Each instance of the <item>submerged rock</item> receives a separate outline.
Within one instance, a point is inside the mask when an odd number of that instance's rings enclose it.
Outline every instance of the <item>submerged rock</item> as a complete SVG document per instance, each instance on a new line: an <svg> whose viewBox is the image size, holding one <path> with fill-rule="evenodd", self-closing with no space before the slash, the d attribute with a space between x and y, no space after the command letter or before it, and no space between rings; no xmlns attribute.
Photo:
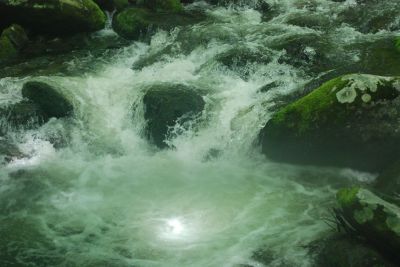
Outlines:
<svg viewBox="0 0 400 267"><path fill-rule="evenodd" d="M52 117L59 118L66 117L72 114L73 110L73 106L69 100L54 88L46 83L33 81L25 83L22 89L22 95L27 99L38 105L38 106L48 119Z"/></svg>
<svg viewBox="0 0 400 267"><path fill-rule="evenodd" d="M5 118L9 125L13 127L17 127L30 128L37 124L41 124L48 120L49 118L43 111L38 104L32 101L26 100L17 103L0 109L0 117Z"/></svg>
<svg viewBox="0 0 400 267"><path fill-rule="evenodd" d="M114 16L113 23L113 29L121 36L127 39L135 40L152 33L155 29L170 30L177 26L183 26L192 24L198 22L202 19L202 16L190 13L182 12L159 12L149 9L132 7L134 8L128 8Z"/></svg>
<svg viewBox="0 0 400 267"><path fill-rule="evenodd" d="M400 117L399 97L400 91L400 79L387 77L359 74L352 74L330 80L306 96L283 108L273 115L261 132L262 151L273 160L297 163L349 167L370 171L378 171L397 159L400 155L400 131L399 127Z"/></svg>
<svg viewBox="0 0 400 267"><path fill-rule="evenodd" d="M312 251L315 256L315 262L314 267L364 267L368 266L373 267L395 267L395 265L386 259L373 248L363 242L345 235L334 235L322 240L320 240L314 244L312 244Z"/></svg>
<svg viewBox="0 0 400 267"><path fill-rule="evenodd" d="M167 147L165 140L168 135L169 127L173 127L177 122L178 118L182 124L183 123L189 120L204 110L205 103L203 99L195 90L196 89L180 84L175 85L167 84L161 84L150 87L144 97L143 101L145 108L145 119L148 121L147 126L147 135L159 148L163 148Z"/></svg>
<svg viewBox="0 0 400 267"><path fill-rule="evenodd" d="M73 111L73 104L53 87L43 82L28 82L23 85L22 94L25 99L12 105L0 108L0 117L6 120L7 124L13 128L23 128L28 129L47 122L51 118L63 118L72 115ZM0 131L0 134L5 134L4 132Z"/></svg>
<svg viewBox="0 0 400 267"><path fill-rule="evenodd" d="M400 259L398 252L400 248L400 208L397 206L385 201L366 189L356 187L341 189L337 194L337 199L339 206L338 213L346 227L357 234L390 258Z"/></svg>
<svg viewBox="0 0 400 267"><path fill-rule="evenodd" d="M18 25L14 24L9 27L3 31L0 37L0 63L9 61L10 60L15 59L18 55L21 49L25 46L28 41L28 38L23 28Z"/></svg>
<svg viewBox="0 0 400 267"><path fill-rule="evenodd" d="M47 1L35 0L28 1L24 0L5 0L0 2L0 13L3 23L10 23L15 22L35 32L56 35L61 35L79 32L88 32L102 29L105 25L106 17L102 10L91 0L51 0Z"/></svg>
<svg viewBox="0 0 400 267"><path fill-rule="evenodd" d="M8 162L12 160L14 158L20 158L24 156L22 152L18 149L19 148L6 140L0 139L0 163L3 161Z"/></svg>

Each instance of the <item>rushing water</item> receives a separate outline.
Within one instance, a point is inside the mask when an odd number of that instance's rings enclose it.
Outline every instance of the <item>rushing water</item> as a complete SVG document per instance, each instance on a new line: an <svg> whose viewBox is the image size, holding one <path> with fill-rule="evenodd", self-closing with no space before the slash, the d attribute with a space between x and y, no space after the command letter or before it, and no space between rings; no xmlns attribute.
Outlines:
<svg viewBox="0 0 400 267"><path fill-rule="evenodd" d="M261 154L257 141L258 133L276 108L300 93L314 77L360 70L381 75L382 69L370 65L369 50L390 40L399 28L399 16L394 16L382 30L369 29L368 22L374 18L388 17L395 8L400 10L397 1L377 1L367 15L360 1L348 0L340 3L331 1L269 0L272 9L264 15L247 5L212 7L201 3L190 7L205 10L208 20L193 26L177 29L169 33L160 31L153 36L150 43L133 42L128 46L107 51L100 57L88 54L65 62L71 69L78 69L78 73L65 72L46 76L8 77L0 79L0 105L7 105L21 100L20 89L25 81L39 80L60 86L74 103L75 117L68 119L52 120L38 129L8 129L6 137L14 142L26 156L3 164L0 170L0 222L1 261L14 266L184 266L192 267L247 266L313 266L312 258L308 253L307 245L332 230L326 222L331 218L330 209L334 203L334 193L337 188L355 181L368 183L374 175L350 170L294 166L270 162ZM174 149L160 151L147 141L143 134L144 125L142 97L149 85L162 82L188 84L202 91L206 104L204 114L188 127L176 126L169 142ZM106 29L93 36L100 39L115 35L112 30ZM355 21L347 20L346 13L354 13Z"/></svg>

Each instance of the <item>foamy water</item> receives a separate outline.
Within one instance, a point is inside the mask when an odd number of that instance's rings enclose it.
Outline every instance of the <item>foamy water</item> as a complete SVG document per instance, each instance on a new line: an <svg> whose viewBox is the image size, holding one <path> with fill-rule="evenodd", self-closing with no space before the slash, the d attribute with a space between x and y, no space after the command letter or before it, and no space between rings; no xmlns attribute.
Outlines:
<svg viewBox="0 0 400 267"><path fill-rule="evenodd" d="M351 44L384 39L396 35L395 31L381 31L374 33L362 33L356 26L342 23L337 15L342 10L358 5L354 0L341 3L321 1L270 1L273 17L266 22L259 12L248 6L212 7L206 5L208 19L200 24L168 32L158 31L148 44L133 41L130 46L112 51L112 55L96 61L96 67L75 76L59 75L0 79L0 105L6 105L21 101L20 89L25 81L38 80L57 85L75 106L75 117L67 119L50 121L38 129L8 130L6 137L16 144L25 156L3 164L0 170L0 233L13 233L0 238L16 261L25 266L167 266L209 267L250 265L255 266L314 266L306 245L330 231L327 224L337 188L355 181L371 182L375 175L351 170L294 166L270 162L260 152L257 140L259 131L286 97L299 92L310 80L343 64L357 63L361 56L356 49L348 54L344 48ZM183 83L200 91L206 103L204 113L188 126L177 125L168 142L173 149L158 151L144 136L143 96L149 86L158 83ZM266 56L257 61L228 67L220 63L221 56L238 47ZM310 40L301 47L306 63L281 60L293 56L279 45L293 39L304 40ZM314 28L296 26L288 23L289 18L301 15L319 15L321 26ZM260 250L271 257L269 261L259 262L251 255ZM131 68L144 57L149 60L139 68ZM98 36L114 34L109 28L97 34ZM259 90L265 84L274 84L268 91ZM95 60L88 55L81 62ZM323 60L328 66L319 63L320 53ZM389 9L397 3L387 3ZM70 63L79 65L79 59ZM6 261L10 259L0 254Z"/></svg>

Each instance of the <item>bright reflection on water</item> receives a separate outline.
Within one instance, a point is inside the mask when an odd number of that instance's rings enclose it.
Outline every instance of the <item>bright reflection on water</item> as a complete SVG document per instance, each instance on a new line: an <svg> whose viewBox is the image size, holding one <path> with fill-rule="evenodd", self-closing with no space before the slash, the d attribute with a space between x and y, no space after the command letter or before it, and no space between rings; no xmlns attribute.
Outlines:
<svg viewBox="0 0 400 267"><path fill-rule="evenodd" d="M166 233L167 233L172 236L177 236L181 235L184 230L184 226L182 222L178 219L174 218L176 219L171 219L166 222L167 229Z"/></svg>

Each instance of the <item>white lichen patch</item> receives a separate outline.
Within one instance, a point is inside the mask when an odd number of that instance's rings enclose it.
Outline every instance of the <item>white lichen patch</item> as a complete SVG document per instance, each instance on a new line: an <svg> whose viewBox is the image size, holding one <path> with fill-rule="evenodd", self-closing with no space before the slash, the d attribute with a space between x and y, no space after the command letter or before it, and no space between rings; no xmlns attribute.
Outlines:
<svg viewBox="0 0 400 267"><path fill-rule="evenodd" d="M373 75L365 74L350 74L352 75L347 75L342 78L343 81L348 81L348 84L339 91L338 91L336 95L339 103L353 103L357 96L357 90L364 94L361 97L364 102L368 102L372 100L372 96L368 92L374 93L378 91L379 85L381 85L386 81L390 81L394 78Z"/></svg>
<svg viewBox="0 0 400 267"><path fill-rule="evenodd" d="M346 103L353 103L357 96L357 93L355 89L354 88L346 87L336 93L336 95L338 102L343 104Z"/></svg>
<svg viewBox="0 0 400 267"><path fill-rule="evenodd" d="M374 212L372 208L368 207L365 207L361 210L359 210L355 211L354 215L354 219L360 224L363 224L373 219L374 217Z"/></svg>
<svg viewBox="0 0 400 267"><path fill-rule="evenodd" d="M370 94L363 94L361 98L364 103L366 103L370 102L372 98Z"/></svg>
<svg viewBox="0 0 400 267"><path fill-rule="evenodd" d="M357 193L356 198L357 196L357 200L361 205L370 207L371 208L375 209L379 206L385 207L384 208L384 212L400 219L400 209L399 207L384 200L380 198L371 192L365 189L360 189Z"/></svg>

